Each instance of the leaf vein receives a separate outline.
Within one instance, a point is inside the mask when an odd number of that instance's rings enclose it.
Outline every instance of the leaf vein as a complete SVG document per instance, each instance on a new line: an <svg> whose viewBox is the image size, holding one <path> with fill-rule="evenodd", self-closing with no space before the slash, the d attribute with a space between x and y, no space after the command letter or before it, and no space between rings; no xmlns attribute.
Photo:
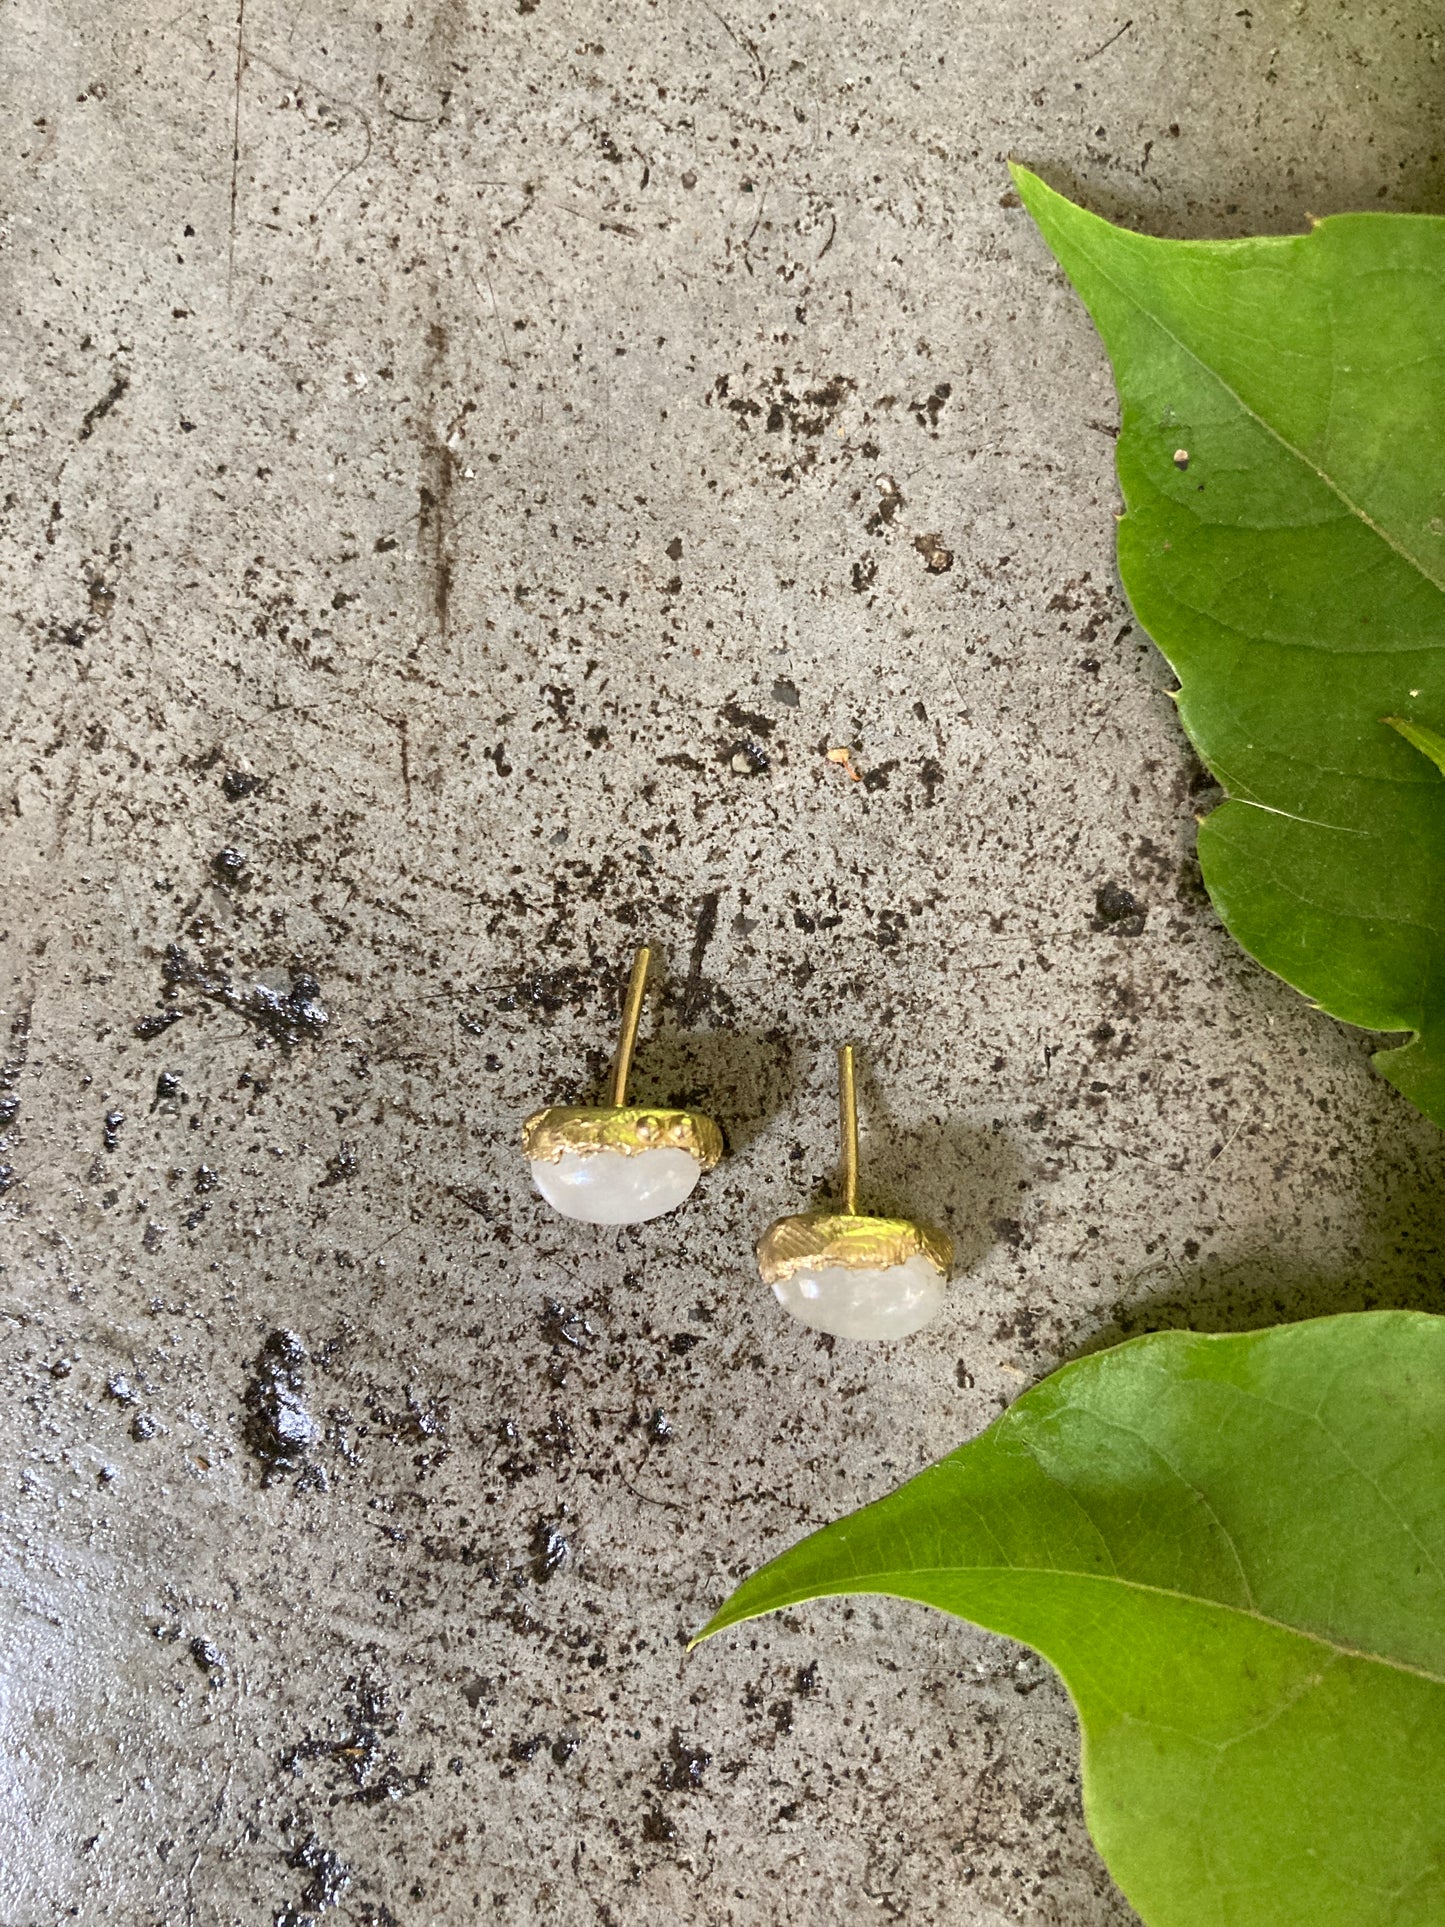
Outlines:
<svg viewBox="0 0 1445 1927"><path fill-rule="evenodd" d="M1082 239L1078 245L1100 277L1122 298L1155 327L1229 396L1239 408L1323 485L1362 523L1438 592L1445 596L1445 584L1426 567L1425 563L1354 500L1332 476L1255 409L1219 371L1210 367L1201 354L1172 330L1164 319L1141 300L1136 292L1120 284Z"/></svg>
<svg viewBox="0 0 1445 1927"><path fill-rule="evenodd" d="M1359 1647L1332 1636L1280 1620L1255 1608L1248 1608L1140 1580L1057 1567L1006 1566L939 1566L913 1567L904 1572L857 1573L841 1591L876 1590L892 1596L917 1600L919 1595L882 1582L908 1582L924 1574L962 1578L972 1575L1023 1575L1118 1586L1130 1591L1165 1598L1213 1612L1233 1615L1314 1644L1339 1657L1374 1664L1445 1688L1445 1676L1424 1666ZM810 1591L800 1595L805 1599L819 1595ZM776 1610L781 1600L763 1610Z"/></svg>

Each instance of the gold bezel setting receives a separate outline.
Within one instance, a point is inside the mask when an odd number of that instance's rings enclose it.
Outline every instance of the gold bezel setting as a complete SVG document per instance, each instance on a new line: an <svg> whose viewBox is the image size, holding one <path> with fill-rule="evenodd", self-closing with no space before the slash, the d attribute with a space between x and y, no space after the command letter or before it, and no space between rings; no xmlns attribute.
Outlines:
<svg viewBox="0 0 1445 1927"><path fill-rule="evenodd" d="M718 1125L707 1116L676 1109L641 1107L551 1107L534 1112L522 1125L522 1148L528 1160L555 1163L568 1153L586 1156L605 1150L631 1157L655 1149L679 1149L692 1156L706 1173L723 1157L723 1139Z"/></svg>
<svg viewBox="0 0 1445 1927"><path fill-rule="evenodd" d="M757 1245L757 1257L762 1280L770 1285L784 1281L803 1268L885 1269L906 1263L915 1256L923 1256L945 1279L955 1257L951 1238L940 1229L912 1221L822 1210L781 1219L770 1226Z"/></svg>

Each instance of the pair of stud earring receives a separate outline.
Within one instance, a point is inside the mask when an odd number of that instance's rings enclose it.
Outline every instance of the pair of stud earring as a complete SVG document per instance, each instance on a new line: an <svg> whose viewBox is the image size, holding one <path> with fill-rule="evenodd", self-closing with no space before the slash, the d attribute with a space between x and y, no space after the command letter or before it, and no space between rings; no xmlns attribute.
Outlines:
<svg viewBox="0 0 1445 1927"><path fill-rule="evenodd" d="M895 1340L923 1328L940 1312L954 1248L946 1233L918 1222L861 1213L858 1208L859 1152L855 1049L849 1044L838 1053L843 1206L782 1218L769 1227L757 1244L758 1270L786 1312L808 1326L840 1337ZM614 1225L644 1222L678 1208L723 1155L723 1135L713 1119L685 1110L628 1106L627 1090L652 952L645 946L637 952L624 1005L621 1035L605 1107L546 1107L523 1124L522 1143L538 1193L563 1216L588 1223Z"/></svg>

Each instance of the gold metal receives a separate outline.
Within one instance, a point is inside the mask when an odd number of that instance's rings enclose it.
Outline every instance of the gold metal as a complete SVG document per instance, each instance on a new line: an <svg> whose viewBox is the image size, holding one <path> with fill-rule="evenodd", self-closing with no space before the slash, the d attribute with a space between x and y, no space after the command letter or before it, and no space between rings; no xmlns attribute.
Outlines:
<svg viewBox="0 0 1445 1927"><path fill-rule="evenodd" d="M643 945L636 952L624 1005L620 1038L612 1075L609 1100L610 1107L618 1110L625 1109L628 1079L643 1012L646 983L652 954L650 946Z"/></svg>
<svg viewBox="0 0 1445 1927"><path fill-rule="evenodd" d="M849 1043L839 1050L839 1106L843 1183L846 1213L855 1217L858 1211L859 1143L856 1080L855 1047Z"/></svg>
<svg viewBox="0 0 1445 1927"><path fill-rule="evenodd" d="M781 1282L803 1268L887 1269L921 1255L945 1277L953 1263L953 1243L945 1232L913 1221L823 1210L777 1220L758 1243L757 1254L761 1276L768 1285Z"/></svg>
<svg viewBox="0 0 1445 1927"><path fill-rule="evenodd" d="M873 1216L858 1211L859 1137L855 1046L848 1044L839 1049L839 1109L843 1211L821 1210L779 1219L765 1232L756 1249L763 1282L776 1285L803 1268L887 1269L921 1255L946 1278L954 1257L952 1240L943 1230L914 1221Z"/></svg>
<svg viewBox="0 0 1445 1927"><path fill-rule="evenodd" d="M724 1152L721 1131L711 1118L681 1110L615 1107L549 1107L532 1114L521 1127L524 1155L531 1161L557 1162L568 1152L587 1154L603 1149L629 1156L660 1148L682 1149L697 1160L704 1172L714 1168Z"/></svg>
<svg viewBox="0 0 1445 1927"><path fill-rule="evenodd" d="M723 1137L717 1124L706 1116L673 1108L628 1106L626 1099L630 1072L641 1023L652 950L644 944L636 953L624 1002L620 1038L609 1082L609 1103L602 1107L547 1107L532 1114L522 1125L523 1154L531 1161L557 1162L568 1153L590 1154L605 1149L629 1156L660 1148L681 1149L696 1159L704 1172L713 1168L723 1155Z"/></svg>

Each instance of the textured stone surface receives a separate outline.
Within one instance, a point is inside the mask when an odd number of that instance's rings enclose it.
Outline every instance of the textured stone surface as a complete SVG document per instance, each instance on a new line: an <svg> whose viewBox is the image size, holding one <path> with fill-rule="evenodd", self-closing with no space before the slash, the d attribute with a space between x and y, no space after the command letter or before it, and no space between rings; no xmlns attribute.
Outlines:
<svg viewBox="0 0 1445 1927"><path fill-rule="evenodd" d="M1128 1919L1083 1831L1068 1701L1044 1667L1001 1641L888 1602L831 1602L684 1654L683 1641L751 1565L979 1429L1030 1380L1098 1336L1169 1321L1224 1325L1370 1303L1440 1304L1441 1142L1368 1068L1367 1041L1315 1015L1230 947L1197 889L1190 848L1201 793L1154 656L1114 587L1111 383L1091 328L1007 190L1010 151L1109 213L1178 234L1284 229L1336 208L1439 206L1438 50L1406 7L879 4L794 7L320 0L232 6L27 0L5 12L4 944L4 1642L2 1918L7 1922L726 1923L873 1921L1119 1927ZM837 1346L785 1318L752 1265L759 1228L814 1201L834 1151L833 1045L866 1042L864 1203L947 1224L962 1260L943 1318L905 1345ZM722 1119L733 1153L674 1218L617 1232L560 1223L533 1193L515 1129L538 1102L598 1099L632 946L646 933L664 953L633 1088Z"/></svg>

